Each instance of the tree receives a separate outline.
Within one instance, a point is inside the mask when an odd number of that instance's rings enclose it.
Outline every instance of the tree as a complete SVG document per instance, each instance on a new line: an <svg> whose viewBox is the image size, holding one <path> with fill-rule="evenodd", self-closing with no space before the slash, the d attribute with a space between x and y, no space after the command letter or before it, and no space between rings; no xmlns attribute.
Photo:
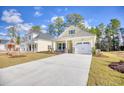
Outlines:
<svg viewBox="0 0 124 93"><path fill-rule="evenodd" d="M112 33L113 33L111 29L110 25L107 25L105 32L106 34L107 44L107 48L106 46L107 49L105 50L110 51L112 50Z"/></svg>
<svg viewBox="0 0 124 93"><path fill-rule="evenodd" d="M17 35L17 32L15 26L12 26L8 28L8 35L9 35L11 39L15 39Z"/></svg>
<svg viewBox="0 0 124 93"><path fill-rule="evenodd" d="M48 33L53 36L55 35L54 25L53 24L49 24L48 27Z"/></svg>
<svg viewBox="0 0 124 93"><path fill-rule="evenodd" d="M110 23L112 27L112 29L117 30L120 26L120 21L117 19L111 19L111 23Z"/></svg>
<svg viewBox="0 0 124 93"><path fill-rule="evenodd" d="M120 27L120 21L117 19L111 19L110 26L111 24L112 35L113 39L112 42L113 50L114 50L118 49L119 45L119 40L117 40L117 32Z"/></svg>
<svg viewBox="0 0 124 93"><path fill-rule="evenodd" d="M56 35L57 36L59 36L64 30L64 20L60 17L59 17L54 20L54 24Z"/></svg>
<svg viewBox="0 0 124 93"><path fill-rule="evenodd" d="M97 27L97 48L101 49L102 48L102 44L101 41L105 34L105 25L102 23L100 23Z"/></svg>
<svg viewBox="0 0 124 93"><path fill-rule="evenodd" d="M32 29L34 31L38 31L38 32L42 30L40 26L32 26L31 30Z"/></svg>
<svg viewBox="0 0 124 93"><path fill-rule="evenodd" d="M81 25L81 23L84 23L84 18L79 14L69 14L66 16L67 24L68 26L72 25L77 26L77 25Z"/></svg>
<svg viewBox="0 0 124 93"><path fill-rule="evenodd" d="M83 23L78 23L77 25L81 30L88 31L88 27L87 29Z"/></svg>
<svg viewBox="0 0 124 93"><path fill-rule="evenodd" d="M19 45L20 43L20 36L17 36L16 40L16 44Z"/></svg>
<svg viewBox="0 0 124 93"><path fill-rule="evenodd" d="M48 31L51 35L58 36L64 31L64 26L65 28L64 24L64 20L60 17L57 17L53 22L52 24L48 25Z"/></svg>
<svg viewBox="0 0 124 93"><path fill-rule="evenodd" d="M105 25L102 23L101 22L98 26L98 28L100 31L103 36L105 33L104 34L105 30Z"/></svg>
<svg viewBox="0 0 124 93"><path fill-rule="evenodd" d="M99 29L97 28L99 27L94 27L96 28L92 27L89 31L90 33L95 34L97 39L96 40L96 48L99 49L100 49L100 39L101 33Z"/></svg>

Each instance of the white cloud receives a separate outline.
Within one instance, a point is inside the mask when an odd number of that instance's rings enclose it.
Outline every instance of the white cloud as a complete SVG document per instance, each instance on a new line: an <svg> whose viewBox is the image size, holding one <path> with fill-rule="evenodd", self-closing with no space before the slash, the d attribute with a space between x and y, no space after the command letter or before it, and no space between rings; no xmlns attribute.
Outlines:
<svg viewBox="0 0 124 93"><path fill-rule="evenodd" d="M6 36L8 34L4 33L0 33L0 36Z"/></svg>
<svg viewBox="0 0 124 93"><path fill-rule="evenodd" d="M85 25L85 27L90 29L91 27L89 24L89 22L85 20L83 24Z"/></svg>
<svg viewBox="0 0 124 93"><path fill-rule="evenodd" d="M10 28L14 26L8 26L4 28L7 30Z"/></svg>
<svg viewBox="0 0 124 93"><path fill-rule="evenodd" d="M53 24L54 20L57 20L55 19L59 17L62 18L63 21L64 19L65 21L64 16L55 16L51 18L51 21Z"/></svg>
<svg viewBox="0 0 124 93"><path fill-rule="evenodd" d="M38 6L34 7L35 12L34 15L34 16L39 17L43 15L43 13L41 11L42 7Z"/></svg>
<svg viewBox="0 0 124 93"><path fill-rule="evenodd" d="M18 24L17 26L18 30L22 31L26 31L30 30L33 25L32 23L25 23L23 24Z"/></svg>
<svg viewBox="0 0 124 93"><path fill-rule="evenodd" d="M35 11L34 16L38 16L36 17L42 16L42 13L39 11Z"/></svg>
<svg viewBox="0 0 124 93"><path fill-rule="evenodd" d="M41 25L42 28L46 28L48 26L44 25Z"/></svg>
<svg viewBox="0 0 124 93"><path fill-rule="evenodd" d="M22 23L23 21L21 17L21 12L20 14L17 10L13 9L9 9L11 10L7 10L3 11L2 15L1 20L6 22L9 23L14 23L14 24L18 23Z"/></svg>
<svg viewBox="0 0 124 93"><path fill-rule="evenodd" d="M25 23L21 24L16 24L16 30L19 31L26 31L30 30L33 25L32 23ZM8 26L4 29L8 29L12 27L14 26Z"/></svg>

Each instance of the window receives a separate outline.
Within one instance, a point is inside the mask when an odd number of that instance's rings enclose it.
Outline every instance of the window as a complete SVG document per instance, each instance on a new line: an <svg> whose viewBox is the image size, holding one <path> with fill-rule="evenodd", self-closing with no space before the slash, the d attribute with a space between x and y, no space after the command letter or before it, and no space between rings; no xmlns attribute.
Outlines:
<svg viewBox="0 0 124 93"><path fill-rule="evenodd" d="M83 44L91 44L88 42L83 42Z"/></svg>
<svg viewBox="0 0 124 93"><path fill-rule="evenodd" d="M70 35L75 34L75 30L70 30L69 33Z"/></svg>
<svg viewBox="0 0 124 93"><path fill-rule="evenodd" d="M29 40L31 40L31 35L29 35Z"/></svg>
<svg viewBox="0 0 124 93"><path fill-rule="evenodd" d="M52 49L51 45L48 45L48 49Z"/></svg>
<svg viewBox="0 0 124 93"><path fill-rule="evenodd" d="M63 43L63 51L65 48L65 43Z"/></svg>
<svg viewBox="0 0 124 93"><path fill-rule="evenodd" d="M58 48L60 51L61 49L61 43L59 43Z"/></svg>

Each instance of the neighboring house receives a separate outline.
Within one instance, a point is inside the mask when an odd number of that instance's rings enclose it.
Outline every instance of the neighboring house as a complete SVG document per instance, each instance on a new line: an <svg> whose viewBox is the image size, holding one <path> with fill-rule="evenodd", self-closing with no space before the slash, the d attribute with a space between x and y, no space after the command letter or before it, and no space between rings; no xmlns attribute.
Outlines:
<svg viewBox="0 0 124 93"><path fill-rule="evenodd" d="M0 52L6 51L6 45L8 41L9 40L1 39L0 40Z"/></svg>
<svg viewBox="0 0 124 93"><path fill-rule="evenodd" d="M21 46L21 50L23 51L34 52L49 51L50 48L52 48L53 37L50 35L46 33L43 33L38 31L34 31L30 30L29 33L28 32L23 40L22 39Z"/></svg>
<svg viewBox="0 0 124 93"><path fill-rule="evenodd" d="M31 31L27 34L26 35L24 42L21 43L22 49L24 51L29 51L36 52L47 51L52 50L61 52L76 53L91 53L92 47L95 47L95 44L96 36L85 31L83 31L77 27L73 26L69 26L71 27L67 27L63 33L57 38L56 39L54 38L50 35L46 33Z"/></svg>

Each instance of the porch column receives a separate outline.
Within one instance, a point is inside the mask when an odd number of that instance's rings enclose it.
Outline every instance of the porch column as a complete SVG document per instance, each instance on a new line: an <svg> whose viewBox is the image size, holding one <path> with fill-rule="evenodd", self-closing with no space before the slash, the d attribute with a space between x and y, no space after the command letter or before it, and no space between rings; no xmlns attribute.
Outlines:
<svg viewBox="0 0 124 93"><path fill-rule="evenodd" d="M34 52L37 52L37 46L35 42L34 47Z"/></svg>
<svg viewBox="0 0 124 93"><path fill-rule="evenodd" d="M61 49L63 52L63 43L61 43Z"/></svg>
<svg viewBox="0 0 124 93"><path fill-rule="evenodd" d="M27 50L29 53L29 44L27 44Z"/></svg>
<svg viewBox="0 0 124 93"><path fill-rule="evenodd" d="M66 39L65 44L66 42L65 46L66 44L65 52L68 53L68 42L67 44L68 41Z"/></svg>
<svg viewBox="0 0 124 93"><path fill-rule="evenodd" d="M31 44L31 52L33 52L33 44Z"/></svg>
<svg viewBox="0 0 124 93"><path fill-rule="evenodd" d="M55 51L58 51L58 42L55 42Z"/></svg>
<svg viewBox="0 0 124 93"><path fill-rule="evenodd" d="M55 42L52 41L52 53L54 53L55 47Z"/></svg>

